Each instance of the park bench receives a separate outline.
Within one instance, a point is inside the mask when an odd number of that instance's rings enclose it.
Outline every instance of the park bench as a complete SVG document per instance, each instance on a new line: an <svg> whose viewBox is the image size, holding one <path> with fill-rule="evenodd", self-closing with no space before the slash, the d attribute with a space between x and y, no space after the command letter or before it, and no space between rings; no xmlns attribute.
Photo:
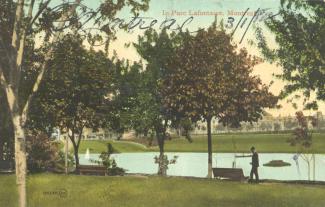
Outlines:
<svg viewBox="0 0 325 207"><path fill-rule="evenodd" d="M213 173L215 178L224 179L232 180L237 181L244 181L248 179L248 177L245 177L241 168L213 168Z"/></svg>
<svg viewBox="0 0 325 207"><path fill-rule="evenodd" d="M104 175L106 176L107 174L107 168L105 166L93 165L79 165L79 173L80 175L87 174Z"/></svg>
<svg viewBox="0 0 325 207"><path fill-rule="evenodd" d="M11 161L5 160L0 160L0 173L10 173L14 171L13 164Z"/></svg>

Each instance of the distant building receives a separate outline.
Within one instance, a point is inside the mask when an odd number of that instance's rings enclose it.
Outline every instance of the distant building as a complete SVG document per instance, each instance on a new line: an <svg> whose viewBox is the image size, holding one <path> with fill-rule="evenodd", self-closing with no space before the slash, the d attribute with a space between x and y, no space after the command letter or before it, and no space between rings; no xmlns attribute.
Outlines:
<svg viewBox="0 0 325 207"><path fill-rule="evenodd" d="M120 135L116 133L106 129L103 129L101 128L96 131L93 130L88 128L83 129L82 140L104 140L117 139ZM67 133L60 133L60 130L58 129L54 129L52 134L51 137L57 140L63 140L67 137L68 137Z"/></svg>
<svg viewBox="0 0 325 207"><path fill-rule="evenodd" d="M270 114L265 112L262 119L257 122L252 123L242 122L240 128L231 128L227 126L223 126L217 119L213 119L211 124L212 128L212 133L216 133L239 132L260 132L277 131L292 130L298 126L296 118L293 116L280 116L275 117ZM207 122L197 122L194 129L191 133L194 134L207 134ZM318 126L317 129L325 129L325 118L321 112L316 112L313 116L317 118L318 122ZM311 124L309 127L312 128Z"/></svg>

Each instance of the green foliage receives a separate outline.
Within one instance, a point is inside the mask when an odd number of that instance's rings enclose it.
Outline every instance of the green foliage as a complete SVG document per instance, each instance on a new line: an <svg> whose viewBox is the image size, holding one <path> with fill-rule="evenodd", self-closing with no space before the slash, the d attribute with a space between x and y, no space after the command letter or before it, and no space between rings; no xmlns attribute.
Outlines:
<svg viewBox="0 0 325 207"><path fill-rule="evenodd" d="M279 9L279 13L276 17L267 19L265 23L268 30L270 30L275 37L276 44L275 49L268 41L264 35L262 29L258 28L256 33L258 45L266 59L279 65L282 69L282 74L277 77L289 81L282 93L282 97L287 97L288 95L301 90L305 97L306 108L317 108L317 101L308 101L311 97L311 92L315 92L318 100L325 100L325 70L324 66L325 62L325 44L323 40L325 33L325 2L321 1L310 1L288 0L283 0Z"/></svg>
<svg viewBox="0 0 325 207"><path fill-rule="evenodd" d="M138 37L138 42L133 45L141 57L147 62L145 70L140 73L141 80L139 83L138 90L135 96L136 106L130 110L134 111L132 118L132 128L136 130L139 133L155 135L162 155L163 153L164 142L167 137L166 131L168 126L170 126L172 121L175 120L175 114L169 113L167 112L166 105L162 102L163 96L161 92L163 86L159 83L166 77L166 64L168 59L173 57L176 45L179 45L178 37L175 33L169 34L164 29L159 33L151 29L145 31L144 35Z"/></svg>
<svg viewBox="0 0 325 207"><path fill-rule="evenodd" d="M87 50L82 44L82 39L77 35L65 35L59 43L54 44L53 56L47 65L47 72L44 76L43 81L31 105L30 111L31 111L28 123L28 127L33 130L47 132L55 127L59 127L62 133L67 133L73 145L75 152L76 166L79 162L77 155L82 133L85 127L95 130L107 124L106 114L108 114L110 102L107 97L111 91L111 72L114 68L113 64L106 56L103 52L97 52L93 50Z"/></svg>
<svg viewBox="0 0 325 207"><path fill-rule="evenodd" d="M58 158L59 154L59 144L50 140L46 135L42 134L34 136L28 136L27 139L27 150L28 156L27 160L28 164L28 168L30 172L39 172L48 170L53 169Z"/></svg>
<svg viewBox="0 0 325 207"><path fill-rule="evenodd" d="M14 22L14 18L11 18L14 16L16 8L16 3L15 3L11 0L1 0L0 2L1 6L0 11L0 28L1 28L0 32L0 36L3 38L4 42L8 42L7 43L11 42L11 32L13 29Z"/></svg>
<svg viewBox="0 0 325 207"><path fill-rule="evenodd" d="M297 144L301 149L299 150L306 150L311 147L312 143L312 136L313 132L310 130L309 129L309 122L315 127L317 124L317 122L315 118L313 117L308 117L304 116L303 112L301 111L297 112L296 113L296 118L298 123L298 127L294 130L293 135L288 141L292 146L296 146Z"/></svg>
<svg viewBox="0 0 325 207"><path fill-rule="evenodd" d="M169 160L167 155L162 155L164 156L155 156L154 158L156 165L157 163L159 167L159 171L158 174L161 175L166 176L167 174L168 166L171 164L176 164L176 163L178 156L174 156L173 158Z"/></svg>
<svg viewBox="0 0 325 207"><path fill-rule="evenodd" d="M317 124L317 119L314 117L305 117L302 111L298 111L297 113L296 111L296 118L298 123L298 127L294 130L292 137L291 137L287 140L292 146L296 146L299 153L302 153L301 156L303 160L307 163L308 174L308 178L310 181L311 175L311 170L310 166L311 162L314 158L309 154L311 149L312 143L313 133L309 128L309 121L314 128Z"/></svg>
<svg viewBox="0 0 325 207"><path fill-rule="evenodd" d="M185 136L185 137L189 142L193 142L193 139L191 137L190 132L194 129L192 121L190 119L182 118L179 123L179 128L181 128L181 135Z"/></svg>
<svg viewBox="0 0 325 207"><path fill-rule="evenodd" d="M61 172L61 173L65 172L65 152L61 151L59 151L58 156L55 162L54 171L57 172ZM75 162L73 154L69 153L68 154L68 171L70 172L74 171L75 166Z"/></svg>
<svg viewBox="0 0 325 207"><path fill-rule="evenodd" d="M138 103L137 100L137 94L140 93L141 88L142 74L141 75L142 65L139 63L135 63L131 65L128 61L118 60L115 64L115 70L113 74L113 86L112 107L110 119L111 121L109 125L111 129L121 134L128 129L132 127L136 130L137 133L143 133L148 130L146 123L140 119L136 118L140 116L138 111L136 111Z"/></svg>
<svg viewBox="0 0 325 207"><path fill-rule="evenodd" d="M137 104L134 110L136 112L135 120L133 128L139 128L139 126L145 126L145 130L155 135L160 150L159 163L158 161L159 167L158 174L164 175L165 174L163 157L165 140L169 138L166 132L168 126L176 126L175 122L179 122L182 117L177 113L168 109L168 105L164 103L165 94L161 93L164 89L165 85L161 84L168 77L167 64L169 60L175 57L176 48L180 46L184 40L182 34L171 33L167 33L166 28L159 33L151 29L148 29L143 36L138 36L138 42L133 45L139 54L147 63L146 68L142 73L142 80L140 83L140 90L136 97Z"/></svg>
<svg viewBox="0 0 325 207"><path fill-rule="evenodd" d="M177 48L173 57L167 60L167 76L161 81L162 87L162 94L164 104L169 109L171 113L178 113L190 118L194 121L201 120L210 120L215 117L222 123L234 127L239 127L241 121L255 122L261 117L264 107L274 107L278 99L269 92L268 86L262 84L260 78L252 75L253 66L259 63L259 59L255 57L250 56L245 49L236 50L236 45L231 44L231 37L225 33L224 29L218 28L215 24L206 30L201 30L194 36L187 34L183 35L183 44Z"/></svg>
<svg viewBox="0 0 325 207"><path fill-rule="evenodd" d="M96 160L91 160L92 162L105 166L107 170L107 174L112 176L119 175L123 175L125 174L125 170L122 168L118 167L115 160L111 158L111 156L114 152L114 149L111 143L108 143L107 146L107 150L106 152L102 152L99 157L100 159L100 161Z"/></svg>
<svg viewBox="0 0 325 207"><path fill-rule="evenodd" d="M126 170L122 168L118 167L114 159L112 161L112 167L108 169L107 175L108 174L110 176L123 176L125 174Z"/></svg>
<svg viewBox="0 0 325 207"><path fill-rule="evenodd" d="M9 113L8 108L7 99L2 89L0 89L0 160L9 160L13 159L14 155L14 140L13 127L10 114Z"/></svg>
<svg viewBox="0 0 325 207"><path fill-rule="evenodd" d="M33 117L30 120L30 125L35 129L40 129L44 130L49 126L59 126L62 131L67 131L67 128L72 127L74 117L79 124L77 127L94 125L99 124L98 121L94 121L91 117L96 117L96 113L104 103L104 95L108 94L109 80L109 71L112 65L102 52L88 51L82 45L82 40L77 36L66 35L60 42L56 44L53 57L50 61L48 71L32 106L31 109ZM48 120L44 124L44 120ZM89 117L87 120L85 117Z"/></svg>
<svg viewBox="0 0 325 207"><path fill-rule="evenodd" d="M166 108L162 101L163 97L161 91L163 86L159 83L166 77L166 66L167 60L173 57L175 49L179 44L178 36L175 33L169 34L164 30L159 33L153 30L147 30L144 35L138 37L138 42L134 45L141 57L147 62L146 69L142 73L142 79L140 87L141 89L137 96L138 104L138 117L152 130L158 134L159 130L164 128L163 123L174 119L173 114L167 113Z"/></svg>

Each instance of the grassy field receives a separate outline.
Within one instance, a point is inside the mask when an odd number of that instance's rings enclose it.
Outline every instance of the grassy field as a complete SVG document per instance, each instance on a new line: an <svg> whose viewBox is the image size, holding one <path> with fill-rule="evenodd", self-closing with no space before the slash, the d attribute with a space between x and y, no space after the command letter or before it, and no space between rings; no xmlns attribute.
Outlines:
<svg viewBox="0 0 325 207"><path fill-rule="evenodd" d="M79 176L73 175L69 176L46 174L32 175L28 177L28 207L100 207L150 207L154 206L159 207L196 207L200 206L211 207L297 207L325 207L325 202L324 198L325 190L325 186L310 186L287 184L252 184L232 182L225 182L214 180L210 180L183 178L135 177L115 177ZM14 176L0 176L0 207L16 207L17 194L15 190Z"/></svg>
<svg viewBox="0 0 325 207"><path fill-rule="evenodd" d="M150 150L143 145L137 143L124 141L90 141L86 140L88 141L83 141L81 142L79 152L81 153L85 153L87 149L88 148L89 148L91 153L100 153L107 150L107 144L110 143L111 143L114 148L115 151L118 152L142 152Z"/></svg>
<svg viewBox="0 0 325 207"><path fill-rule="evenodd" d="M258 152L278 152L282 153L289 152L296 152L296 147L290 146L287 140L292 134L232 134L230 135L213 135L213 152L248 152L251 146L255 146ZM202 135L203 136L193 136L193 143L189 143L185 138L174 139L165 142L165 152L207 152L207 137ZM110 141L115 149L120 152L133 152L154 151L158 151L157 147L146 148L142 145L122 141L118 142ZM85 152L88 147L93 150L90 152L101 152L106 150L106 145L109 141L83 141L81 144L81 153ZM317 153L325 153L325 133L313 134L313 143L310 152Z"/></svg>

